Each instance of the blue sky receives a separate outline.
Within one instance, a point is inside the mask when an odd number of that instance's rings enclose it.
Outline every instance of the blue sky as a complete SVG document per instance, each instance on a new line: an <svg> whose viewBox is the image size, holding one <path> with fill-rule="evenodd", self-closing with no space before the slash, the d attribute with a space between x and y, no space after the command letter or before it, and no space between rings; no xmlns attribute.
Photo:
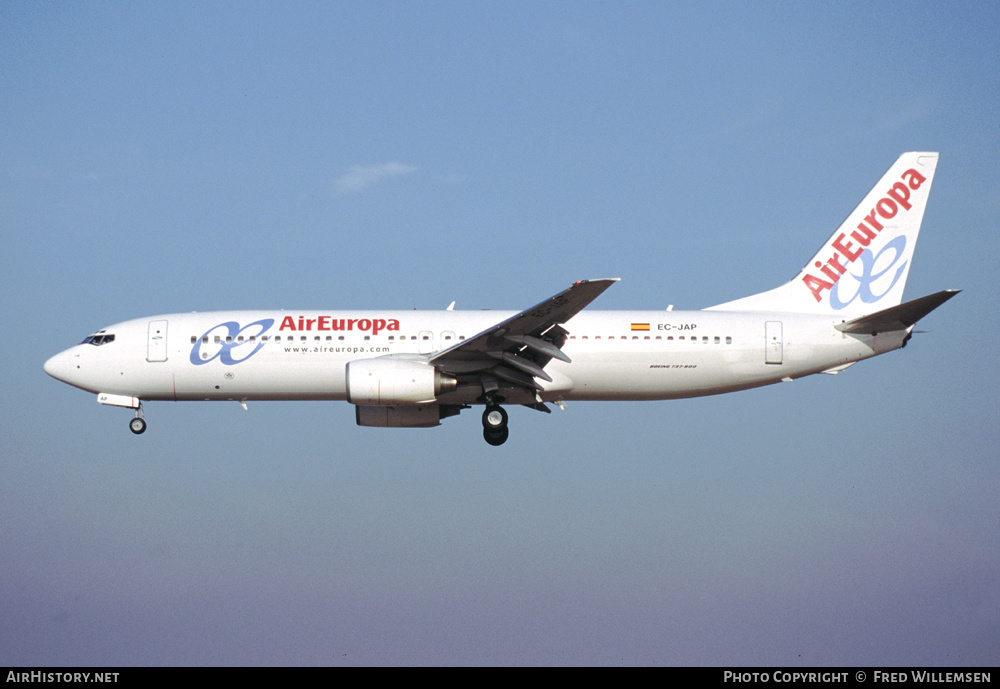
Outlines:
<svg viewBox="0 0 1000 689"><path fill-rule="evenodd" d="M995 260L1000 251L1000 14L993 3L253 3L0 3L0 214L6 392L0 404L0 665L254 664L451 664L996 665L1000 660L1000 509ZM513 408L511 440L499 450L483 444L477 415L464 414L431 431L359 429L347 403L149 404L145 436L128 433L127 416L43 375L43 360L104 325L149 314L235 308L493 308L524 309L581 278L622 277L597 308L701 308L775 286L795 274L900 153L911 149L942 152L907 289L911 299L949 287L966 290L925 320L910 346L842 373L723 397L656 403L574 404L549 416Z"/></svg>

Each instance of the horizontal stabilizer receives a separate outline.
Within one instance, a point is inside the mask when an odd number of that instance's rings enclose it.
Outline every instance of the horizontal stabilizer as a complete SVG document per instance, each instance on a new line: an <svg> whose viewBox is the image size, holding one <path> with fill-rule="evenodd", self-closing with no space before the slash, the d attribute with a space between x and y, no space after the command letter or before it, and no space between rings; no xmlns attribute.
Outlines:
<svg viewBox="0 0 1000 689"><path fill-rule="evenodd" d="M871 334L909 329L918 321L962 290L946 290L845 322L835 326L837 330L847 333L856 334Z"/></svg>

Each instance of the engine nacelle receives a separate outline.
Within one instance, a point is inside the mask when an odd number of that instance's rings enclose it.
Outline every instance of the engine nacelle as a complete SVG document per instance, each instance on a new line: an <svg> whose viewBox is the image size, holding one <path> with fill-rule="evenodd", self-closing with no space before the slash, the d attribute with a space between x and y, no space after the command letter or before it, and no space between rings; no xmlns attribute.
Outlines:
<svg viewBox="0 0 1000 689"><path fill-rule="evenodd" d="M457 380L438 371L431 365L421 361L385 357L348 362L346 369L346 389L348 401L359 406L387 406L421 404L435 401L436 395L457 389Z"/></svg>

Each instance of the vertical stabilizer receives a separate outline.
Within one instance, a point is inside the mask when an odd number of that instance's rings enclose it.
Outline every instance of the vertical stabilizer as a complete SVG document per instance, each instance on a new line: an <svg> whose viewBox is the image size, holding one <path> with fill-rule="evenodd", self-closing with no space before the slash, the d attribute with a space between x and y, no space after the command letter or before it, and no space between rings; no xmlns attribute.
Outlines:
<svg viewBox="0 0 1000 689"><path fill-rule="evenodd" d="M938 158L938 152L910 152L903 154L793 280L772 290L715 306L708 310L779 311L838 315L853 318L901 304L903 292Z"/></svg>

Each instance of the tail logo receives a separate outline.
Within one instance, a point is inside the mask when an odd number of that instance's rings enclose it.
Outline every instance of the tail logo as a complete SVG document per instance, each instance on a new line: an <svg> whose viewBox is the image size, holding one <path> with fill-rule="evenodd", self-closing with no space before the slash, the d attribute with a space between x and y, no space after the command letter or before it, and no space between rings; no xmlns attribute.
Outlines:
<svg viewBox="0 0 1000 689"><path fill-rule="evenodd" d="M849 237L844 233L837 234L828 247L834 252L825 262L817 260L814 265L824 277L807 273L802 280L817 302L821 302L824 290L830 290L830 304L836 309L843 308L859 295L864 302L876 301L890 290L891 286L877 297L872 292L869 285L893 266L903 254L906 244L905 237L901 235L885 245L876 257L867 248L885 227L879 219L888 220L911 209L910 196L912 190L917 190L927 179L913 168L902 173L900 181L895 182L875 204ZM850 266L860 259L862 263L862 276L853 275L859 282L859 292L847 302L841 302L834 288ZM879 258L891 247L896 252L889 267L873 274ZM905 265L905 261L897 272L892 284L894 285Z"/></svg>
<svg viewBox="0 0 1000 689"><path fill-rule="evenodd" d="M858 281L857 291L848 301L841 301L838 288L840 284L831 289L829 297L830 306L837 311L846 307L859 297L863 303L875 303L891 291L903 273L907 263L905 259L896 270L889 285L877 295L872 291L872 284L890 272L904 255L906 246L906 237L901 235L889 241L875 256L869 248L861 252L859 256L861 267L861 275L849 274ZM891 259L882 257L892 250ZM884 266L876 272L876 266Z"/></svg>

